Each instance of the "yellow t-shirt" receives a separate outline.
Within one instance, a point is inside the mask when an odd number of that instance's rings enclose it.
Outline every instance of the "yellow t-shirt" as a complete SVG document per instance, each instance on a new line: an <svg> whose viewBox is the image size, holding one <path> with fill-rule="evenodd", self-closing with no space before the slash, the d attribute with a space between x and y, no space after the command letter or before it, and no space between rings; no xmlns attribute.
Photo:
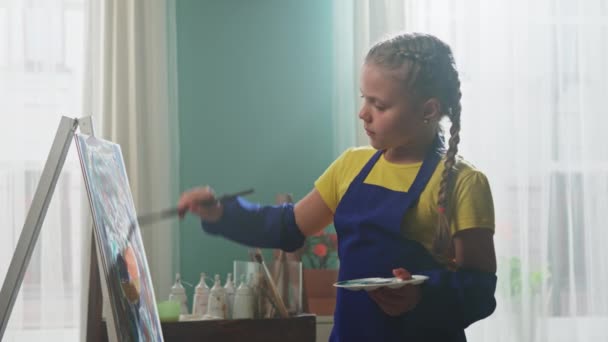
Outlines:
<svg viewBox="0 0 608 342"><path fill-rule="evenodd" d="M455 165L455 181L449 200L450 225L452 234L458 231L473 228L486 228L494 230L494 212L492 196L487 179L484 174L458 156ZM330 166L315 182L315 187L333 213L353 180L376 151L371 147L349 148L337 159ZM436 232L438 219L437 214L437 203L439 187L444 166L441 160L429 182L421 194L417 205L406 212L402 227L403 233L406 237L418 241L430 251ZM408 164L396 164L388 162L382 155L369 173L364 183L376 185L395 191L406 192L413 182L423 162Z"/></svg>

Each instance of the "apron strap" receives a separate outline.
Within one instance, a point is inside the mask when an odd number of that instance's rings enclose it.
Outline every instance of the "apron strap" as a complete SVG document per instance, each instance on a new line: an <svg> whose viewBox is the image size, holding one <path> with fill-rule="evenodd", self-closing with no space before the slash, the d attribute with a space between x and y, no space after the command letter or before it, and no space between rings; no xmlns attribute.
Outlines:
<svg viewBox="0 0 608 342"><path fill-rule="evenodd" d="M417 200L432 176L438 164L445 152L444 143L444 137L438 133L434 140L431 149L427 154L418 172L414 181L407 192L411 196L407 196L411 199L407 206L407 208L411 207ZM368 161L357 175L353 181L353 183L362 184L373 167L385 151L383 150L378 150Z"/></svg>

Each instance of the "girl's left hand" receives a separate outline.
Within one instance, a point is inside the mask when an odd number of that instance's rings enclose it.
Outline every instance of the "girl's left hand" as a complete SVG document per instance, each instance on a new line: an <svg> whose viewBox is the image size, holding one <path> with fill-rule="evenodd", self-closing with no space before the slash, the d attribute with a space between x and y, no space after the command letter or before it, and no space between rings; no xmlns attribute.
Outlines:
<svg viewBox="0 0 608 342"><path fill-rule="evenodd" d="M368 292L370 296L380 307L385 313L391 316L398 316L411 310L417 305L420 300L421 295L419 286L407 284L397 289L392 289L388 287L382 287L372 291ZM411 274L403 268L393 269L394 276L405 280L411 279Z"/></svg>

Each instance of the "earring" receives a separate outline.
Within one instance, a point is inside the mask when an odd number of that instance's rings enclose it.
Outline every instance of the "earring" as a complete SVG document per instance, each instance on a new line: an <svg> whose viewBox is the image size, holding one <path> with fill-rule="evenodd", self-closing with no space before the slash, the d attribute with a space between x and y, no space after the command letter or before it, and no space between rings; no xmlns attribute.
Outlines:
<svg viewBox="0 0 608 342"><path fill-rule="evenodd" d="M429 124L429 120L428 119L424 119L423 122L425 124Z"/></svg>

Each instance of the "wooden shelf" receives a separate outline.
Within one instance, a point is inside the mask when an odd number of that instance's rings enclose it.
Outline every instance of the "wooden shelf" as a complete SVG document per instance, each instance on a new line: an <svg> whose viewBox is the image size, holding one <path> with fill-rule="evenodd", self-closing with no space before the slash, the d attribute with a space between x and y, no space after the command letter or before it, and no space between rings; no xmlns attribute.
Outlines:
<svg viewBox="0 0 608 342"><path fill-rule="evenodd" d="M305 314L289 318L257 319L217 320L201 321L191 321L168 323L162 323L164 342L183 342L216 341L228 342L233 341L262 342L316 342L316 315ZM101 328L103 342L108 341L105 321Z"/></svg>

